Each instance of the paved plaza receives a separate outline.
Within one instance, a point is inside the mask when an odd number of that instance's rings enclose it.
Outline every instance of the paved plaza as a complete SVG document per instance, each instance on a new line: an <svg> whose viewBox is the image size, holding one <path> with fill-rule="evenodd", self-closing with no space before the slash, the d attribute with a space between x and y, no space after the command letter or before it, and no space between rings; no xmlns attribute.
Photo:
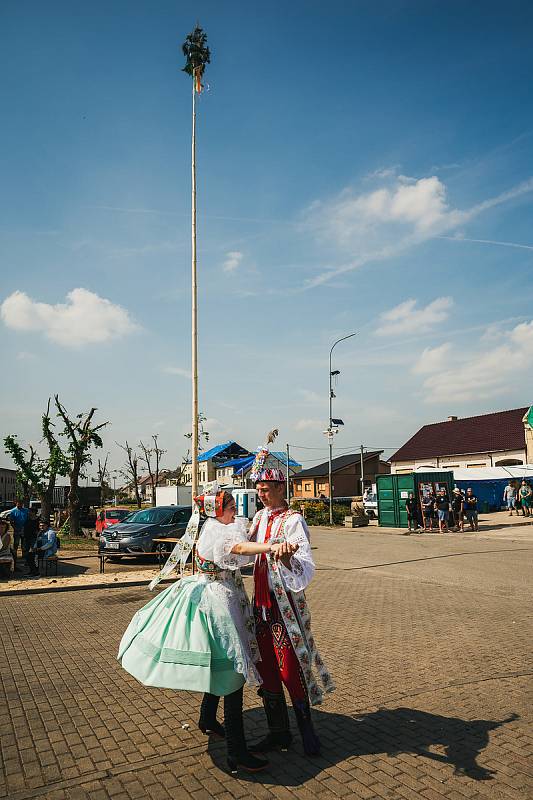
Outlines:
<svg viewBox="0 0 533 800"><path fill-rule="evenodd" d="M291 752L273 755L267 772L235 779L226 773L224 744L210 742L196 729L199 695L144 688L122 670L115 659L118 642L132 615L150 596L146 587L111 588L0 597L2 713L0 727L3 772L0 797L16 800L38 797L53 800L133 800L137 798L287 798L338 797L443 800L532 798L533 790L532 682L531 569L533 558L533 526L484 535L391 535L370 530L313 531L313 542L318 569L308 593L318 644L337 682L337 690L313 713L324 749L321 758L305 758L297 735ZM266 730L258 696L246 689L245 727L250 741Z"/></svg>

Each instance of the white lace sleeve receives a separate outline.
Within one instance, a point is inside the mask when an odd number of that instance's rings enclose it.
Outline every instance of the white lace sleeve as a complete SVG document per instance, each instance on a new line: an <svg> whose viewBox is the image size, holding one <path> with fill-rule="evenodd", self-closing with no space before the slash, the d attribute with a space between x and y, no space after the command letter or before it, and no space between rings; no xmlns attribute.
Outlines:
<svg viewBox="0 0 533 800"><path fill-rule="evenodd" d="M245 524L239 521L229 525L219 525L219 530L216 539L212 542L213 552L212 560L222 569L235 570L254 562L255 556L233 554L231 551L235 544L248 542L248 537Z"/></svg>
<svg viewBox="0 0 533 800"><path fill-rule="evenodd" d="M298 549L291 559L291 568L289 569L280 563L280 570L282 578L287 589L297 592L306 589L313 577L315 569L315 565L312 555L308 528L303 518L299 515L292 515L287 521L285 529L287 541L293 544L298 544Z"/></svg>

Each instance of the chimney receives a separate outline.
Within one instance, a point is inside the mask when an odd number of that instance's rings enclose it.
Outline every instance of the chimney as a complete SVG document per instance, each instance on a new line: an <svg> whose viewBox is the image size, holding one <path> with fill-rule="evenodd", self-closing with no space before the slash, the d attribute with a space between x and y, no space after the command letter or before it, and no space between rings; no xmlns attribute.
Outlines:
<svg viewBox="0 0 533 800"><path fill-rule="evenodd" d="M451 422L456 421L457 421L458 417L453 415L447 418L447 421Z"/></svg>

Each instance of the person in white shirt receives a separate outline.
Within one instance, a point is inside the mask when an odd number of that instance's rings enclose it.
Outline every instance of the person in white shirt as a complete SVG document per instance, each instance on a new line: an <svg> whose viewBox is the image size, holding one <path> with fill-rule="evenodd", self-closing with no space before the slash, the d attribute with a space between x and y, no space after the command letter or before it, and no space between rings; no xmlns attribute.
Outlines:
<svg viewBox="0 0 533 800"><path fill-rule="evenodd" d="M250 531L250 540L264 543L271 542L279 545L275 559L265 554L256 556L254 568L254 612L257 641L261 659L256 666L263 682L260 690L267 718L269 733L262 741L249 747L252 752L263 753L276 749L286 749L292 741L283 684L289 692L306 754L319 755L320 743L312 725L310 705L321 702L323 691L333 691L333 682L316 648L311 631L309 614L304 593L314 574L315 569L306 522L301 514L289 508L285 500L285 477L280 469L264 469L258 473L256 485L258 496L264 508L255 515Z"/></svg>

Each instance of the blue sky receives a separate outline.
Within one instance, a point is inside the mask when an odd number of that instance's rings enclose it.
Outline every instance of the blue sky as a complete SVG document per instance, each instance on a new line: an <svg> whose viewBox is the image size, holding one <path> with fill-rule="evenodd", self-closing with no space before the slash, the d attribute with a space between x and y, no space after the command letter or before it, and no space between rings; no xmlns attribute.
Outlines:
<svg viewBox="0 0 533 800"><path fill-rule="evenodd" d="M207 32L213 58L198 106L198 228L200 299L200 405L207 417L212 443L232 438L253 449L274 425L305 467L326 457L328 351L335 339L357 330L359 336L336 347L333 367L341 370L333 413L347 423L335 441L339 453L361 443L390 452L426 422L532 404L533 332L533 156L532 49L533 8L527 2L338 2L331 12L323 2L256 3L96 2L3 3L0 56L4 82L0 240L2 278L0 335L10 377L3 392L1 435L16 431L25 442L39 439L39 415L55 391L73 412L97 405L99 419L112 422L104 438L113 467L122 461L115 443L158 435L172 466L184 452L190 415L190 85L182 69L181 43L198 18Z"/></svg>

